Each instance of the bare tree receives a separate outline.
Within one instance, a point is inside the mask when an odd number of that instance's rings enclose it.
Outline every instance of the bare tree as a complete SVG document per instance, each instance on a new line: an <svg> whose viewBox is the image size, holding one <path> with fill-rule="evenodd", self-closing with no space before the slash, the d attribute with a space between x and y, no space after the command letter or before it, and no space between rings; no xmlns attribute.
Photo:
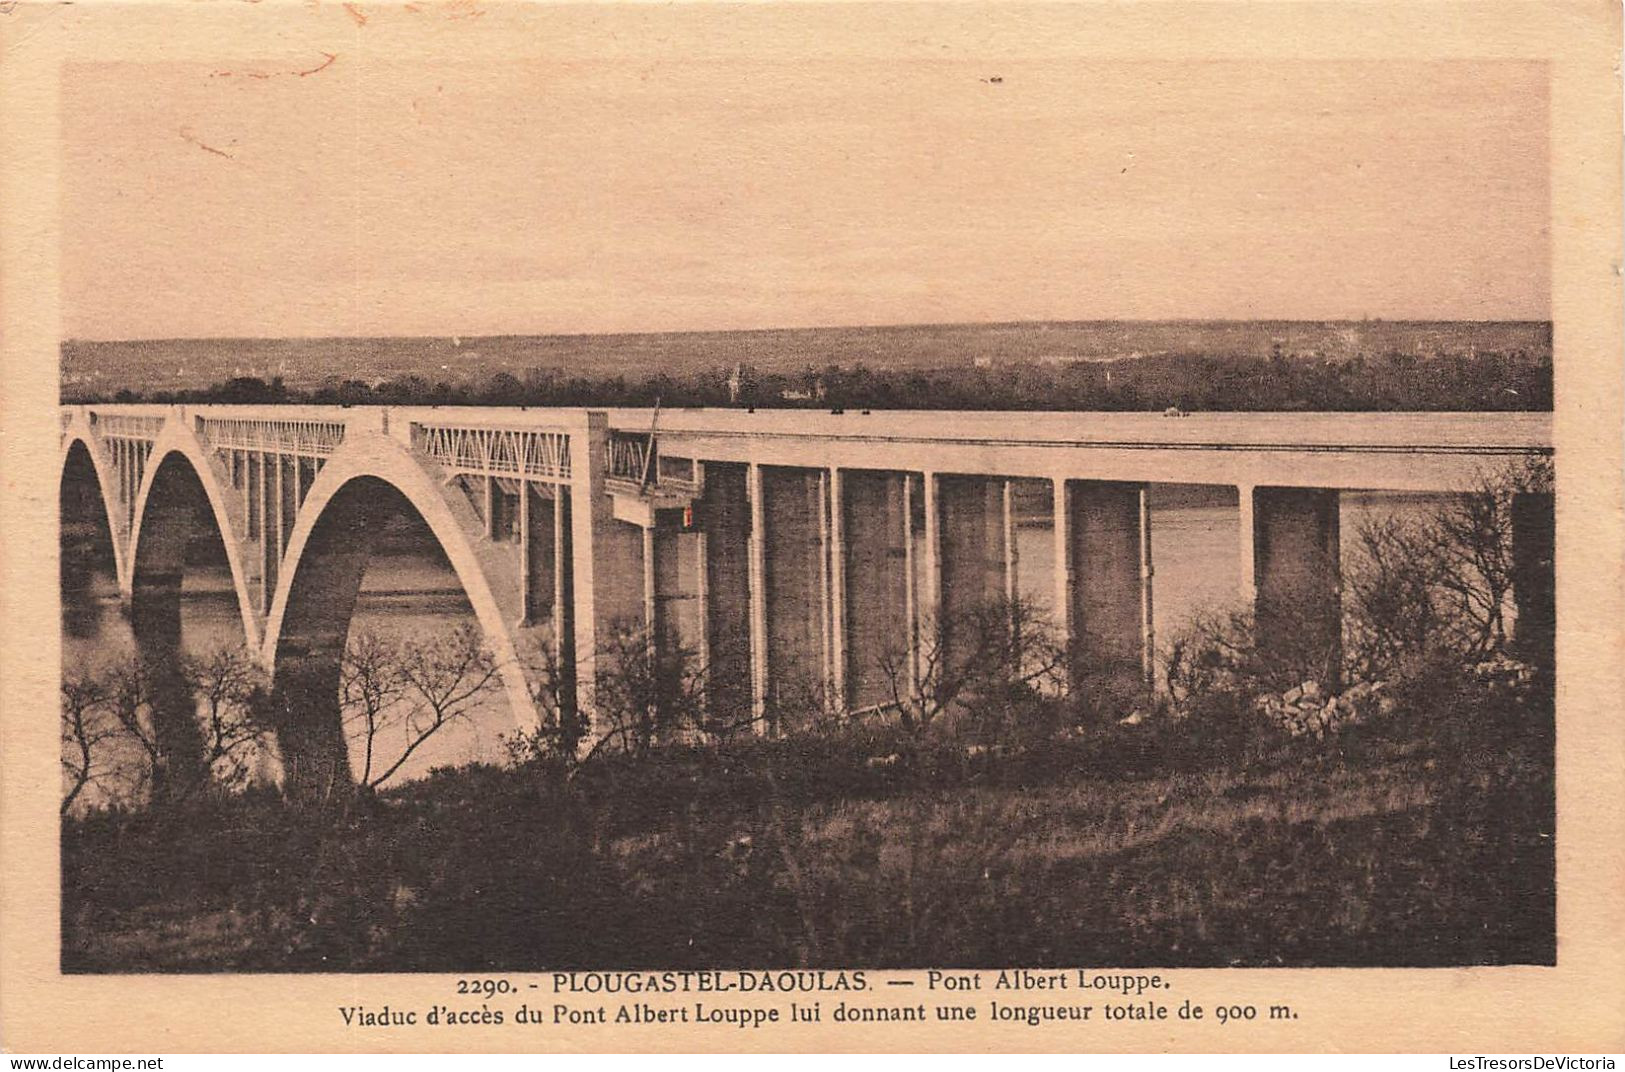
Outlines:
<svg viewBox="0 0 1625 1072"><path fill-rule="evenodd" d="M1170 699L1177 704L1212 691L1255 691L1262 686L1263 668L1258 654L1251 613L1246 611L1207 612L1198 615L1183 629L1169 634L1161 653L1163 676Z"/></svg>
<svg viewBox="0 0 1625 1072"><path fill-rule="evenodd" d="M539 718L539 725L532 730L523 730L507 737L505 742L511 759L517 763L543 758L575 762L579 753L580 743L587 733L587 726L579 707L575 673L562 656L555 638L542 636L521 649L520 658L531 699Z"/></svg>
<svg viewBox="0 0 1625 1072"><path fill-rule="evenodd" d="M90 672L63 676L61 683L61 764L64 777L64 789L60 812L66 815L81 798L85 790L98 787L117 772L108 748L120 733L119 725L109 715L107 683L100 674Z"/></svg>
<svg viewBox="0 0 1625 1072"><path fill-rule="evenodd" d="M364 786L373 786L373 771L380 734L405 717L399 709L406 696L407 686L401 672L402 655L398 643L370 632L361 632L349 638L340 663L340 703L346 738L362 740L363 757L357 783Z"/></svg>
<svg viewBox="0 0 1625 1072"><path fill-rule="evenodd" d="M258 753L267 746L271 730L262 710L269 682L246 647L223 647L183 662L183 673L197 699L199 717L202 721L205 762L217 786L239 788L246 782Z"/></svg>
<svg viewBox="0 0 1625 1072"><path fill-rule="evenodd" d="M698 702L688 706L694 713L695 727L705 739L715 742L755 728L768 715L756 713L755 706L728 680L736 667L748 667L750 656L748 639L724 644L713 642L709 652L709 661L701 666L693 652L685 656L695 664L688 673L688 688L699 691Z"/></svg>
<svg viewBox="0 0 1625 1072"><path fill-rule="evenodd" d="M1448 499L1423 519L1407 520L1390 516L1367 519L1357 532L1358 551L1345 574L1345 631L1351 642L1350 660L1354 674L1370 677L1401 672L1408 663L1435 653L1475 662L1509 647L1508 611L1514 591L1512 516L1514 499L1525 492L1549 492L1552 478L1550 461L1541 458L1482 477L1474 491Z"/></svg>
<svg viewBox="0 0 1625 1072"><path fill-rule="evenodd" d="M955 707L974 708L984 721L1000 722L1014 700L1022 695L1040 691L1059 693L1065 690L1066 651L1050 618L1043 610L1024 598L1012 600L1000 597L967 608L948 618L927 617L920 626L914 647L891 646L875 657L893 706L906 729L924 728Z"/></svg>
<svg viewBox="0 0 1625 1072"><path fill-rule="evenodd" d="M165 756L152 720L153 690L151 680L141 660L132 657L112 664L105 670L104 685L107 709L117 728L113 738L122 755L119 761L120 775L130 799L137 799L159 780Z"/></svg>
<svg viewBox="0 0 1625 1072"><path fill-rule="evenodd" d="M652 643L643 625L617 624L597 655L594 697L596 714L604 726L586 759L607 747L619 747L632 752L644 752L658 742L679 739L686 731L706 725L705 669L691 650Z"/></svg>
<svg viewBox="0 0 1625 1072"><path fill-rule="evenodd" d="M398 646L399 655L393 672L400 680L403 702L387 706L373 722L367 745L370 755L377 737L386 729L400 729L405 735L405 746L392 763L369 762L369 766L384 766L380 772L360 783L373 789L389 779L428 741L447 726L467 719L497 684L500 668L475 627L464 625L427 642Z"/></svg>
<svg viewBox="0 0 1625 1072"><path fill-rule="evenodd" d="M1358 552L1344 575L1344 628L1349 669L1355 678L1370 679L1386 676L1432 645L1448 621L1448 612L1440 598L1440 587L1446 576L1439 533L1432 525L1390 515L1365 519L1355 533Z"/></svg>
<svg viewBox="0 0 1625 1072"><path fill-rule="evenodd" d="M1550 459L1538 458L1483 476L1473 493L1453 498L1429 519L1439 574L1436 583L1457 625L1454 645L1480 657L1506 649L1508 638L1506 613L1514 588L1512 517L1514 498L1526 492L1550 492L1554 478Z"/></svg>

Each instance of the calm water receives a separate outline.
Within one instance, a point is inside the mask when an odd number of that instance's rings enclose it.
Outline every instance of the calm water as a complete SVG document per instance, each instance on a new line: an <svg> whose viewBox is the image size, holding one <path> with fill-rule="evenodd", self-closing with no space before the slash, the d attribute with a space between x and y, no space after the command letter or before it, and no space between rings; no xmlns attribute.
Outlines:
<svg viewBox="0 0 1625 1072"><path fill-rule="evenodd" d="M1199 614L1236 606L1239 592L1239 513L1233 501L1224 505L1153 505L1152 514L1155 620L1159 642L1175 634ZM476 620L449 567L430 547L418 551L398 549L376 555L369 567L352 626L352 637L364 631L410 640L432 636ZM516 728L500 690L496 689L467 722L448 726L423 745L392 781L420 776L437 766L505 759L502 737ZM199 655L241 643L241 625L236 601L223 568L190 571L182 593L183 638L186 649ZM133 653L133 638L111 577L97 577L90 602L64 631L63 655L66 667L90 667ZM1053 538L1051 526L1034 518L1019 528L1020 590L1035 604L1049 609L1053 602ZM1353 544L1361 519L1379 513L1422 514L1438 497L1376 493L1345 493L1342 500L1342 528L1345 562L1354 553ZM400 739L379 741L375 749L391 762L406 743ZM359 770L362 741L352 739L352 757Z"/></svg>
<svg viewBox="0 0 1625 1072"><path fill-rule="evenodd" d="M377 554L369 565L352 623L351 638L365 631L407 642L443 634L464 624L477 628L476 619L451 570L430 553ZM513 732L514 721L500 690L500 681L493 681L490 700L479 705L468 719L447 724L418 749L388 784L423 775L435 767L504 759L503 735ZM202 655L242 644L241 616L225 570L190 569L183 586L182 613L183 645L190 654ZM89 668L132 655L135 641L111 577L98 577L90 613L79 616L76 630L63 632L64 666ZM407 746L404 726L394 734L381 734L374 747L374 770L384 770ZM359 776L364 755L364 737L351 735L352 766Z"/></svg>

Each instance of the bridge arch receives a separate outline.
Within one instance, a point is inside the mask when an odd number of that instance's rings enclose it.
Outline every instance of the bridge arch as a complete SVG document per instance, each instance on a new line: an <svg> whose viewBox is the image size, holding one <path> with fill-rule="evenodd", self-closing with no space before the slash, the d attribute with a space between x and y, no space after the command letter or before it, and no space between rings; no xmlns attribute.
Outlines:
<svg viewBox="0 0 1625 1072"><path fill-rule="evenodd" d="M59 475L60 544L59 583L64 625L70 635L91 635L95 628L95 578L98 573L109 575L116 589L123 592L125 573L116 506L108 503L109 490L94 442L76 435L65 441Z"/></svg>
<svg viewBox="0 0 1625 1072"><path fill-rule="evenodd" d="M118 496L116 476L112 469L104 447L81 416L76 416L65 431L62 442L59 466L59 486L72 475L70 467L84 471L81 467L87 462L94 474L103 513L110 537L116 576L122 590L128 587L127 546L120 517L121 507Z"/></svg>
<svg viewBox="0 0 1625 1072"><path fill-rule="evenodd" d="M289 540L266 627L262 656L289 713L300 711L282 730L284 759L311 765L307 772L287 771L290 780L321 791L322 783L347 778L348 755L338 704L339 669L359 593L381 520L408 508L421 518L458 579L496 663L517 729L534 728L537 713L516 650L511 624L518 620L518 565L476 539L482 524L463 492L442 480L436 466L382 434L352 438L328 460L311 486Z"/></svg>
<svg viewBox="0 0 1625 1072"><path fill-rule="evenodd" d="M212 552L229 572L246 646L255 651L259 634L247 591L241 561L240 528L218 472L195 437L179 421L170 420L156 438L134 506L128 556L129 614L137 655L145 679L157 752L152 788L154 794L181 793L209 776L203 732L197 717L196 701L186 670L183 640L182 591L184 578L197 567L198 551Z"/></svg>
<svg viewBox="0 0 1625 1072"><path fill-rule="evenodd" d="M141 580L183 571L186 546L194 536L210 527L223 545L246 644L252 652L261 649L263 639L250 591L243 553L246 537L245 505L227 491L230 479L183 420L168 420L154 444L134 506L128 548L127 578L133 610Z"/></svg>

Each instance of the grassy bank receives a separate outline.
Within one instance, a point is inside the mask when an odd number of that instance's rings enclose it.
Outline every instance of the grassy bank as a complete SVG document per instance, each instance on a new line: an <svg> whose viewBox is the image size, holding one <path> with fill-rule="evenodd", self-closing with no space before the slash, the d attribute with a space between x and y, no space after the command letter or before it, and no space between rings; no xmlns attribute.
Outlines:
<svg viewBox="0 0 1625 1072"><path fill-rule="evenodd" d="M971 748L948 731L913 736L885 726L848 727L806 737L602 757L570 779L548 764L449 770L336 812L300 813L273 796L235 796L175 813L101 813L63 822L64 970L455 970L587 967L1115 965L1416 965L1554 961L1552 713L1549 696L1498 697L1462 684L1321 742L1282 739L1242 723L1113 725L1081 733L1021 732L1000 749Z"/></svg>

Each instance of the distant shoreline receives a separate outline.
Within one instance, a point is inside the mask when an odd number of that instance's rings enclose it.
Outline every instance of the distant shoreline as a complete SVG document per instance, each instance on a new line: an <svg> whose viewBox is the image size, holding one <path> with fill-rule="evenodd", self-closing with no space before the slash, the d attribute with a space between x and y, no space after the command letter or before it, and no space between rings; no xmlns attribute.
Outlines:
<svg viewBox="0 0 1625 1072"><path fill-rule="evenodd" d="M777 408L1160 410L1548 410L1551 405L1552 324L1548 321L1268 321L1156 320L1043 322L587 335L197 339L62 343L61 377L63 401L619 406L746 406Z"/></svg>
<svg viewBox="0 0 1625 1072"><path fill-rule="evenodd" d="M379 341L384 342L431 342L461 339L464 344L514 340L636 339L833 332L903 332L914 330L1053 328L1097 328L1111 326L1177 325L1200 326L1308 326L1335 327L1384 324L1398 326L1438 325L1551 327L1551 318L1507 318L1457 319L1372 317L1319 319L1194 317L1190 318L1146 318L1031 321L957 321L910 323L832 324L791 327L713 328L611 332L558 331L475 335L439 334L380 335L220 335L96 338L67 337L62 340L62 346L110 344L321 342Z"/></svg>

